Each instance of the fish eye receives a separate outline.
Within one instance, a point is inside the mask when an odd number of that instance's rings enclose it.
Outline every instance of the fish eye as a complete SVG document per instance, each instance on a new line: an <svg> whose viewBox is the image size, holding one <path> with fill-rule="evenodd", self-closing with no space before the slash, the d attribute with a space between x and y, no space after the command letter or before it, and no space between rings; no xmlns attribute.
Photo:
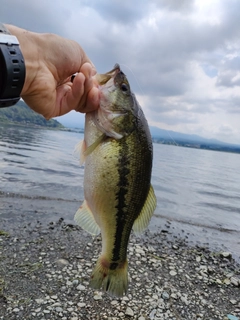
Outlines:
<svg viewBox="0 0 240 320"><path fill-rule="evenodd" d="M124 83L122 83L121 88L121 89L123 92L127 92L128 90L128 86Z"/></svg>

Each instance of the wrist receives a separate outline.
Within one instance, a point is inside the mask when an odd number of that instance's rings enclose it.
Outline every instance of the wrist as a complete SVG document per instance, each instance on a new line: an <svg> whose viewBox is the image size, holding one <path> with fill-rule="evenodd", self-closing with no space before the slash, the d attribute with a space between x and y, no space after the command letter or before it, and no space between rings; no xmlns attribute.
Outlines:
<svg viewBox="0 0 240 320"><path fill-rule="evenodd" d="M22 97L28 90L30 86L36 75L38 67L38 58L37 60L38 55L35 37L36 37L37 34L28 31L14 26L5 24L5 25L12 35L16 36L19 42L20 48L24 58L26 71L25 80L21 93Z"/></svg>
<svg viewBox="0 0 240 320"><path fill-rule="evenodd" d="M21 51L19 47L19 42L16 36L12 35L5 24L0 23L0 65L1 69L0 76L0 107L6 107L14 105L20 98L21 91L23 87L25 79L25 65L23 56Z"/></svg>

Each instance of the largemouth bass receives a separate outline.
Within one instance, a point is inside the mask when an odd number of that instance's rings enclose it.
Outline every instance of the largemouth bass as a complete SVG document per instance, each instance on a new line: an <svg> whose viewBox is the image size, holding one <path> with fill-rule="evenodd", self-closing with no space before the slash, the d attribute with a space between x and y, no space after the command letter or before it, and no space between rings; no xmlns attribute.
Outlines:
<svg viewBox="0 0 240 320"><path fill-rule="evenodd" d="M130 234L132 229L137 233L143 231L147 226L156 206L156 198L151 183L152 160L153 154L152 141L147 122L142 110L130 88L127 78L118 65L115 65L114 69L107 73L96 76L99 84L100 94L100 105L98 110L86 114L84 140L79 147L81 162L85 161L84 184L84 191L85 199L82 205L76 213L75 220L81 227L92 234L97 234L101 232L102 240L102 251L91 276L90 287L97 289L101 288L111 294L120 297L126 293L128 285L128 273L127 250Z"/></svg>

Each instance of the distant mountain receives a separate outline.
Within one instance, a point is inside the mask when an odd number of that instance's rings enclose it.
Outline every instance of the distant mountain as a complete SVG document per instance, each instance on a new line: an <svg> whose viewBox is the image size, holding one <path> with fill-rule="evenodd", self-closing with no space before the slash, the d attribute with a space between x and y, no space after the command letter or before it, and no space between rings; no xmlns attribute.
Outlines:
<svg viewBox="0 0 240 320"><path fill-rule="evenodd" d="M57 121L53 119L49 120L47 120L41 115L35 112L26 105L24 101L20 100L17 104L11 107L3 108L0 109L0 122L8 123L12 123L25 124L34 125L44 127L48 127L61 129L65 127Z"/></svg>
<svg viewBox="0 0 240 320"><path fill-rule="evenodd" d="M210 139L204 138L200 136L193 134L186 134L168 130L161 129L156 127L150 127L151 134L153 138L157 138L171 140L179 140L187 142L206 143L211 143L223 145L234 145L220 141L216 139Z"/></svg>
<svg viewBox="0 0 240 320"><path fill-rule="evenodd" d="M165 144L170 144L182 146L202 149L206 149L220 151L233 152L240 153L240 145L238 145L222 142L216 139L207 139L197 135L193 134L185 134L177 132L162 129L155 127L150 127L150 131L153 138L153 141L158 143Z"/></svg>

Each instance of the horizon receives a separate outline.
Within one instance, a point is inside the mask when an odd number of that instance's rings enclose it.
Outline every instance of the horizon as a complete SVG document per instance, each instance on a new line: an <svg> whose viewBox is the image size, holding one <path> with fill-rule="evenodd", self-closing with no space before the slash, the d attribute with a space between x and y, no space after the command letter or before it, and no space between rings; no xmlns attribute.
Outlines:
<svg viewBox="0 0 240 320"><path fill-rule="evenodd" d="M160 130L158 131L163 131L168 134L168 139L173 141L177 139L184 141L183 138L184 137L180 137L181 135L185 135L186 142L190 140L192 142L194 141L193 137L195 137L200 140L195 140L195 142L199 142L204 141L209 143L213 143L215 142L217 143L235 146L240 146L240 143L234 143L214 138L209 138L203 137L200 135L193 133L189 134L189 133L175 131L173 130L168 130L154 126L149 125L150 130L152 137L156 139L161 138L161 134L159 133L153 133L153 131ZM85 118L84 120L85 115L78 112L73 111L75 114L75 121L72 121L68 119L64 119L65 116L64 116L53 118L62 124L67 128L71 129L75 129L84 130L84 124ZM179 137L171 137L171 134L174 134L179 135ZM76 112L78 115L76 118Z"/></svg>

